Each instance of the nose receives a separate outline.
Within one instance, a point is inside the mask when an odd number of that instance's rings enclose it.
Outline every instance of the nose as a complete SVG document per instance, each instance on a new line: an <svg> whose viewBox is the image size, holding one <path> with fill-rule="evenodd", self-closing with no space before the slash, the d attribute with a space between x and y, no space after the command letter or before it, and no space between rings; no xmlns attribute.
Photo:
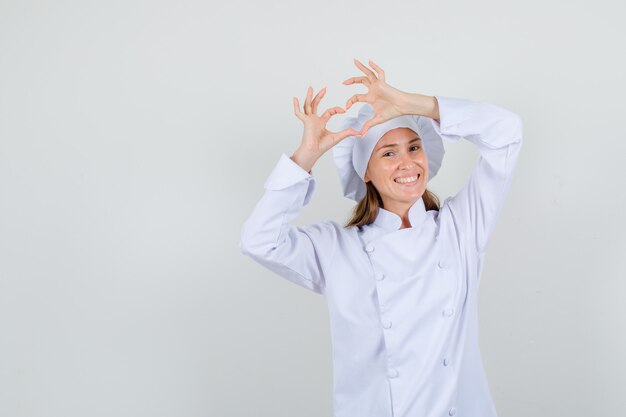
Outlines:
<svg viewBox="0 0 626 417"><path fill-rule="evenodd" d="M415 162L411 156L411 155L407 153L403 153L400 160L400 169L411 169L415 163Z"/></svg>

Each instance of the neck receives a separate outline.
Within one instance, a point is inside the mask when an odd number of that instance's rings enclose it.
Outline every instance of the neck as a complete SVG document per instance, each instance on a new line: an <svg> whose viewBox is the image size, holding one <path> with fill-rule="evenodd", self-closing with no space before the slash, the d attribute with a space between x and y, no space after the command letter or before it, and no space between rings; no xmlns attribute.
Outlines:
<svg viewBox="0 0 626 417"><path fill-rule="evenodd" d="M406 218L403 217L402 219L402 223L400 229L410 228L413 226L409 223L411 222Z"/></svg>

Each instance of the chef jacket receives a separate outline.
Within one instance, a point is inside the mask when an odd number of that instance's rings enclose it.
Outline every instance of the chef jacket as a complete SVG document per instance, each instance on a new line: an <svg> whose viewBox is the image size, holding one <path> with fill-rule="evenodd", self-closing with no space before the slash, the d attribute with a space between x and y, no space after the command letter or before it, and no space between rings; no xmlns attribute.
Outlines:
<svg viewBox="0 0 626 417"><path fill-rule="evenodd" d="M314 195L315 178L283 153L264 185L265 192L244 224L239 245L242 252L287 280L324 296L329 310L333 359L333 409L335 417L497 417L486 378L479 348L477 295L486 247L502 208L522 144L522 122L518 115L496 105L462 99L437 96L441 122L430 119L437 133L450 143L465 137L478 148L478 160L464 187L442 203L440 210L426 210L422 197L411 206L408 215L412 227L401 229L401 217L381 207L373 224L346 228L331 220L300 227L289 224Z"/></svg>

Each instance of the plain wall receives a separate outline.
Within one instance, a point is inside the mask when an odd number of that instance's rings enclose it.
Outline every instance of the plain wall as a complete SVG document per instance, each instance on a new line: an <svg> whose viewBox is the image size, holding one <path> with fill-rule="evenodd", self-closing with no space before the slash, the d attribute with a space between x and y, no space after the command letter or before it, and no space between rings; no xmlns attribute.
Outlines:
<svg viewBox="0 0 626 417"><path fill-rule="evenodd" d="M487 252L479 295L480 343L489 383L500 417L584 417L620 414L626 407L626 302L625 180L626 138L624 127L626 8L624 1L348 1L344 2L166 1L0 1L0 416L58 417L332 416L332 360L328 316L324 298L270 273L238 251L241 227L263 192L263 183L282 153L289 155L299 146L303 124L293 115L292 96L304 101L307 87L329 89L319 108L341 106L364 86L342 86L343 79L361 74L351 59L373 60L386 71L387 83L404 91L493 102L520 114L524 123L524 144L510 192ZM296 224L328 220L345 221L354 203L343 197L329 153L314 168L318 189ZM440 173L428 186L443 200L463 186L478 154L468 141L449 145Z"/></svg>

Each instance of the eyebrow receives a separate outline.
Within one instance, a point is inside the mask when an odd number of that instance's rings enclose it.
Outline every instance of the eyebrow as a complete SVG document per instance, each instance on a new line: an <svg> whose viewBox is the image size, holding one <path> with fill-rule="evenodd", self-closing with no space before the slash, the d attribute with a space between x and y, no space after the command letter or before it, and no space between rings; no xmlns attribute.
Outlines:
<svg viewBox="0 0 626 417"><path fill-rule="evenodd" d="M391 143L393 144L389 144L381 146L378 150L385 149L383 148L395 147L399 145L396 143ZM421 144L421 138L417 137L415 137L408 142L408 144L411 144L419 141Z"/></svg>

